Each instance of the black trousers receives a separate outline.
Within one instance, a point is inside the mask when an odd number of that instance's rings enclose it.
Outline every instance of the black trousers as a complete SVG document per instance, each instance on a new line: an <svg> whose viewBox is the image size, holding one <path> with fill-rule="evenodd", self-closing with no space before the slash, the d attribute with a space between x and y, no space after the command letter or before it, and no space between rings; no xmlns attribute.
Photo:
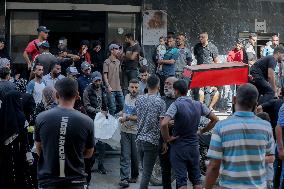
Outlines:
<svg viewBox="0 0 284 189"><path fill-rule="evenodd" d="M162 174L162 181L163 189L171 189L171 171L172 168L170 160L170 146L168 146L169 148L167 152L168 153L162 154L163 141L160 142L159 151L159 155L160 163Z"/></svg>
<svg viewBox="0 0 284 189"><path fill-rule="evenodd" d="M274 98L275 94L274 90L271 87L271 86L268 81L267 81L263 78L255 78L253 82L253 83L256 87L258 90L259 94L263 96L260 96L259 101L260 104L268 101Z"/></svg>

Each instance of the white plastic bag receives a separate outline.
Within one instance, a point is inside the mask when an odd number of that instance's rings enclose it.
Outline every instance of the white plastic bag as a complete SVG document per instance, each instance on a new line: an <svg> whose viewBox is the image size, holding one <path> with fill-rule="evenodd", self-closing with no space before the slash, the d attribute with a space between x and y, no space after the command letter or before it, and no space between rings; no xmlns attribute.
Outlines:
<svg viewBox="0 0 284 189"><path fill-rule="evenodd" d="M104 139L110 139L113 135L117 129L119 125L118 124L118 120L112 116L108 114L106 119L106 116L100 112L96 115L94 122L94 128L95 138L99 140Z"/></svg>
<svg viewBox="0 0 284 189"><path fill-rule="evenodd" d="M121 141L121 136L120 131L121 133L120 124L115 131L113 135L110 139L100 140L101 141L108 144L109 145L113 148L113 149L118 150L121 148L120 139Z"/></svg>

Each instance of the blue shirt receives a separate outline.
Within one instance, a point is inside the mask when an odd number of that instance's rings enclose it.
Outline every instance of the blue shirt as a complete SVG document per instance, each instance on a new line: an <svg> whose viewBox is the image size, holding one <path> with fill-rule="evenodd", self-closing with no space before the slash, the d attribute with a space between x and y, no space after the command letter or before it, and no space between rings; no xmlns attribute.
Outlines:
<svg viewBox="0 0 284 189"><path fill-rule="evenodd" d="M43 81L47 87L48 86L54 87L54 86L56 82L57 81L63 78L65 78L65 76L61 75L60 75L56 78L52 78L50 74L50 73L44 76L43 77Z"/></svg>
<svg viewBox="0 0 284 189"><path fill-rule="evenodd" d="M209 158L222 160L220 171L220 187L225 188L243 189L246 188L266 188L265 156L267 155L274 154L274 140L270 123L255 116L253 112L236 112L234 115L225 120L218 122L214 128L208 153Z"/></svg>
<svg viewBox="0 0 284 189"><path fill-rule="evenodd" d="M173 64L163 64L162 68L162 72L166 77L169 76L175 76L176 66L175 64L178 59L179 55L179 51L178 48L174 47L173 48L169 48L164 55L163 61L164 60L175 60L175 63Z"/></svg>

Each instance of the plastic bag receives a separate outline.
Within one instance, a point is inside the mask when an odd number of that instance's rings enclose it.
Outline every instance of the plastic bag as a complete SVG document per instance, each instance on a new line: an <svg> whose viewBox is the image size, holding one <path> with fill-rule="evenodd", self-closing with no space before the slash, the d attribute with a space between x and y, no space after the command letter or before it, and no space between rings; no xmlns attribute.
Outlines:
<svg viewBox="0 0 284 189"><path fill-rule="evenodd" d="M120 128L120 124L115 131L113 135L110 139L100 140L101 141L108 144L109 145L115 150L119 150L121 148L120 139L121 141L121 136L120 132L121 132Z"/></svg>
<svg viewBox="0 0 284 189"><path fill-rule="evenodd" d="M112 116L108 114L107 117L103 114L99 112L96 116L94 122L94 126L95 138L99 140L102 139L110 139L113 135L117 129L119 125L118 124L118 120Z"/></svg>

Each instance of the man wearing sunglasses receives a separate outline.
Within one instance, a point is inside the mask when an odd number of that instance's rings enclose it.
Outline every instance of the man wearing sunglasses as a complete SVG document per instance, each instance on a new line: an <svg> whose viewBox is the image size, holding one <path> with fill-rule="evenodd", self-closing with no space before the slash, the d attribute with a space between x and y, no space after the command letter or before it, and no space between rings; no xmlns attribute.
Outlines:
<svg viewBox="0 0 284 189"><path fill-rule="evenodd" d="M40 26L37 30L38 34L38 38L33 40L34 41L29 42L29 43L24 51L23 56L27 64L29 69L31 68L32 63L37 55L40 54L39 49L39 47L38 47L42 42L47 40L49 31L51 31L46 28L46 26Z"/></svg>

